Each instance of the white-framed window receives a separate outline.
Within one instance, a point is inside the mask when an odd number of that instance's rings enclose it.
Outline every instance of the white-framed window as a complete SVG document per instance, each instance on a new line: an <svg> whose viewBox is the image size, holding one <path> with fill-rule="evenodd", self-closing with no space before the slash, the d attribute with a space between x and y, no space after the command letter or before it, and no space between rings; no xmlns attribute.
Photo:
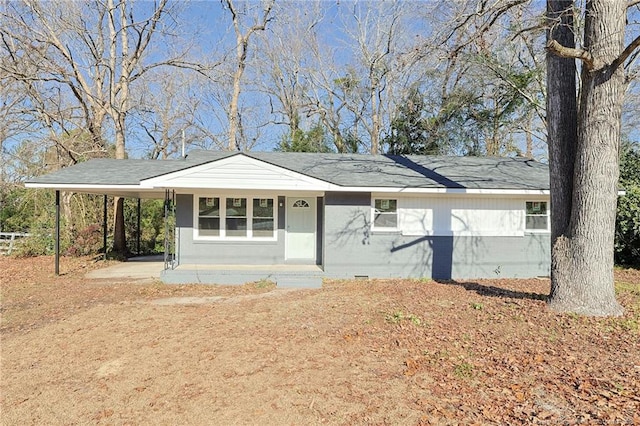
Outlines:
<svg viewBox="0 0 640 426"><path fill-rule="evenodd" d="M550 225L548 203L545 201L526 201L525 214L525 231L547 231L550 229Z"/></svg>
<svg viewBox="0 0 640 426"><path fill-rule="evenodd" d="M220 197L200 197L198 201L198 228L200 236L208 236L213 237L220 236Z"/></svg>
<svg viewBox="0 0 640 426"><path fill-rule="evenodd" d="M275 228L274 209L274 199L270 198L253 198L252 225L253 237L273 237Z"/></svg>
<svg viewBox="0 0 640 426"><path fill-rule="evenodd" d="M196 196L197 214L197 232L193 234L198 239L231 239L235 240L250 239L276 239L275 212L276 206L275 199L271 197L261 198L257 197L217 196L203 195L205 196Z"/></svg>
<svg viewBox="0 0 640 426"><path fill-rule="evenodd" d="M372 221L374 230L396 230L398 227L398 204L397 199L379 198L375 198L373 205L373 217Z"/></svg>

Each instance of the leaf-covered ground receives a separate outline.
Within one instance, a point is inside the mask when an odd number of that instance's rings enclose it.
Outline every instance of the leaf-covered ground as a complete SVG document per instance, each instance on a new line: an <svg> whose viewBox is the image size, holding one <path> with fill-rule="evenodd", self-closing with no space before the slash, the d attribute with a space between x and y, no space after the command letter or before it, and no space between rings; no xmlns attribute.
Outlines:
<svg viewBox="0 0 640 426"><path fill-rule="evenodd" d="M86 259L63 259L61 277L52 276L52 258L20 259L2 258L1 395L2 425L47 424L277 424L296 425L333 424L640 424L640 271L616 270L618 298L627 311L621 318L586 318L549 312L543 300L550 286L547 280L486 280L444 283L404 280L328 281L321 290L282 291L264 282L237 287L165 285L151 282L114 282L84 279L85 272L100 265Z"/></svg>

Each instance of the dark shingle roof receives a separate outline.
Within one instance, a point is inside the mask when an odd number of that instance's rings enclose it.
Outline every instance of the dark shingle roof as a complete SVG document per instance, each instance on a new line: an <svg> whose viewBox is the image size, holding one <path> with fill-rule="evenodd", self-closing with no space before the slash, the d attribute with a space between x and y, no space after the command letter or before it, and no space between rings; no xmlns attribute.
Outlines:
<svg viewBox="0 0 640 426"><path fill-rule="evenodd" d="M425 156L401 156L350 154L283 153L279 152L249 152L244 155L299 173L341 186L354 187L429 188L505 189L528 190L549 189L548 169L546 165L531 160L516 158ZM93 160L33 179L29 183L48 184L138 185L142 180L163 175L229 157L239 153L211 151L193 151L186 159L172 160L123 160L103 159Z"/></svg>
<svg viewBox="0 0 640 426"><path fill-rule="evenodd" d="M285 153L249 153L249 155L260 160L342 186L371 187L445 188L492 189L549 189L548 169L546 165L530 160L514 158L462 157L438 156L409 156L333 154Z"/></svg>

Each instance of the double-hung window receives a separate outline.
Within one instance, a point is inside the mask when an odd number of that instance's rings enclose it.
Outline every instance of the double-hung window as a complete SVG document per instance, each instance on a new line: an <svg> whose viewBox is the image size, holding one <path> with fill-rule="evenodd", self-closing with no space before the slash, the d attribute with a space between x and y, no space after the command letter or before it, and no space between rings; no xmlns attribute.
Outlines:
<svg viewBox="0 0 640 426"><path fill-rule="evenodd" d="M220 197L200 197L199 200L198 228L200 236L220 236Z"/></svg>
<svg viewBox="0 0 640 426"><path fill-rule="evenodd" d="M525 228L526 231L549 231L549 216L548 203L545 201L526 201Z"/></svg>
<svg viewBox="0 0 640 426"><path fill-rule="evenodd" d="M273 198L253 198L228 196L230 197L198 197L198 215L197 219L198 237L234 238L275 238L275 204Z"/></svg>
<svg viewBox="0 0 640 426"><path fill-rule="evenodd" d="M374 199L373 224L373 229L380 230L395 230L398 226L398 220L397 199Z"/></svg>
<svg viewBox="0 0 640 426"><path fill-rule="evenodd" d="M272 237L274 233L274 200L270 198L253 198L252 227L253 237Z"/></svg>
<svg viewBox="0 0 640 426"><path fill-rule="evenodd" d="M226 236L233 237L247 237L247 198L226 198L226 216L225 220Z"/></svg>

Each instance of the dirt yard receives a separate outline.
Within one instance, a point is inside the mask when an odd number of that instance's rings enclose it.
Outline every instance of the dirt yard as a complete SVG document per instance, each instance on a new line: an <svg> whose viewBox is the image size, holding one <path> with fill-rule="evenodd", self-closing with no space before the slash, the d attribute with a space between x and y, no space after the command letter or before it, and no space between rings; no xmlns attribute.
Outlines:
<svg viewBox="0 0 640 426"><path fill-rule="evenodd" d="M1 424L6 425L47 424L162 425L279 425L578 424L640 424L640 271L616 271L619 301L627 308L624 318L597 319L555 314L547 310L544 299L549 287L548 280L500 280L442 283L430 281L333 281L318 290L277 290L266 282L237 287L209 286L169 286L148 281L116 282L84 279L85 272L100 266L88 259L63 259L60 278L52 275L52 258L20 259L2 258L1 385Z"/></svg>

